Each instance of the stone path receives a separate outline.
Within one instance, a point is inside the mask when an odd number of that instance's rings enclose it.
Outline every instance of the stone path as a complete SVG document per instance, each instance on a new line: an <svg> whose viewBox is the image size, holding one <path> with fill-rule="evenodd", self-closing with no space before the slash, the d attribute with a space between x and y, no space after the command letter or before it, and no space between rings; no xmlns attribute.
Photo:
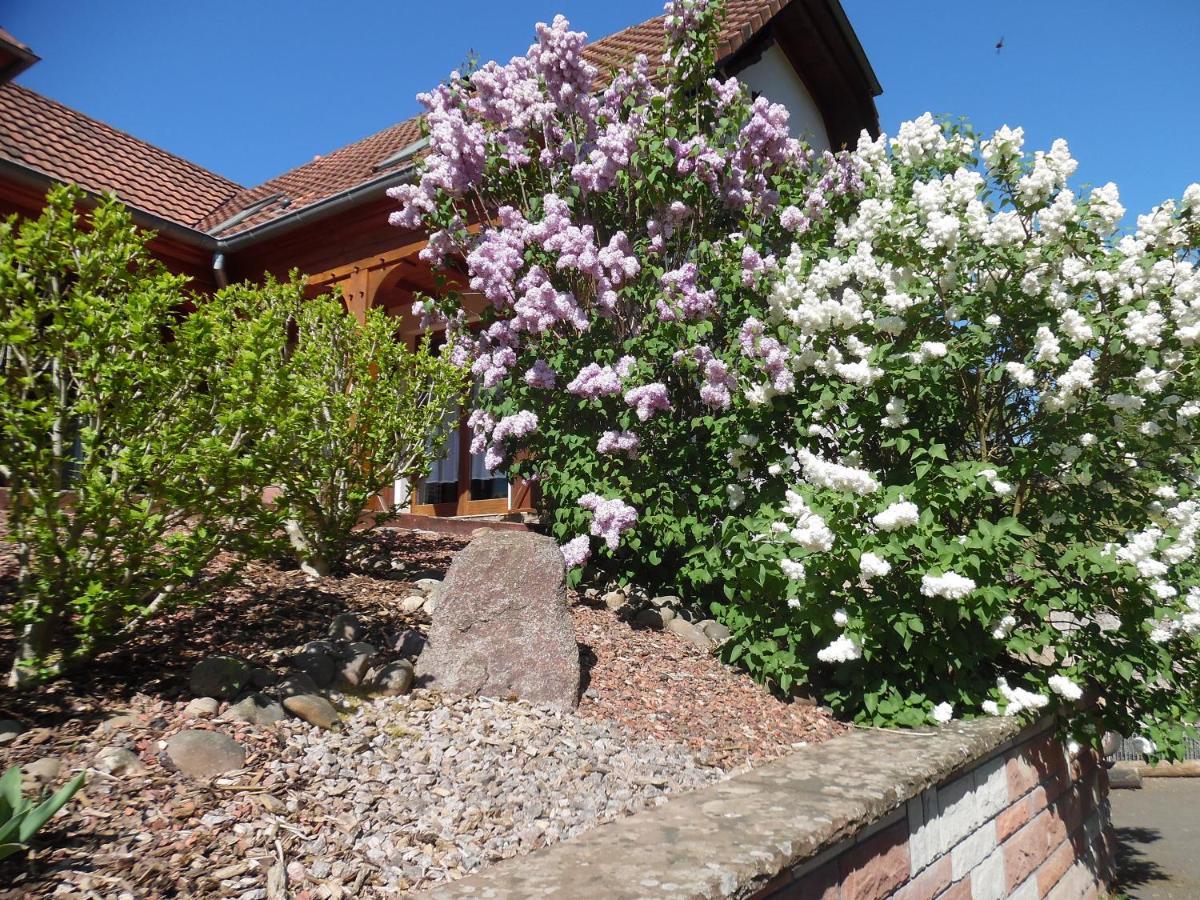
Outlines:
<svg viewBox="0 0 1200 900"><path fill-rule="evenodd" d="M1111 793L1112 818L1118 841L1119 890L1135 900L1193 900L1200 897L1200 778L1145 778L1143 790L1116 790Z"/></svg>

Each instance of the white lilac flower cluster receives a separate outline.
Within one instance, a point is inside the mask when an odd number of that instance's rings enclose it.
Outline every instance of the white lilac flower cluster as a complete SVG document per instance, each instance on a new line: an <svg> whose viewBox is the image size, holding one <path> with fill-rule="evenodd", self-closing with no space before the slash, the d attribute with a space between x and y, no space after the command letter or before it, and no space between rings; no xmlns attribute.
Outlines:
<svg viewBox="0 0 1200 900"><path fill-rule="evenodd" d="M1031 691L1020 686L1012 687L1006 678L1000 676L997 680L997 689L1006 704L1002 709L995 700L985 700L981 705L982 710L990 715L1015 716L1026 710L1039 710L1045 708L1050 701L1047 695Z"/></svg>
<svg viewBox="0 0 1200 900"><path fill-rule="evenodd" d="M861 645L851 637L844 634L834 639L828 646L818 651L817 656L820 661L830 663L841 663L850 662L861 658L862 652Z"/></svg>
<svg viewBox="0 0 1200 900"><path fill-rule="evenodd" d="M967 597L977 586L975 581L952 571L948 571L941 574L926 574L922 576L920 590L923 595L933 598L942 598L952 600L961 600Z"/></svg>

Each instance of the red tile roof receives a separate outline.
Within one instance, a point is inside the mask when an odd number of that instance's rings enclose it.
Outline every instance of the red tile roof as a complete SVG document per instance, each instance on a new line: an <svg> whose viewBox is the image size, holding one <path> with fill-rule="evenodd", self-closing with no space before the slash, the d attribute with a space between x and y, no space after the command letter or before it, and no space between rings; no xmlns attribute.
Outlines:
<svg viewBox="0 0 1200 900"><path fill-rule="evenodd" d="M180 224L194 227L206 214L244 189L241 185L18 85L11 83L0 85L0 157L62 181L75 182L91 191L115 191L126 204Z"/></svg>
<svg viewBox="0 0 1200 900"><path fill-rule="evenodd" d="M61 180L76 182L91 190L114 191L132 206L225 239L369 182L392 179L400 169L381 170L379 163L420 139L420 116L405 120L249 189L15 84L0 85L0 156ZM630 64L639 52L654 58L665 45L662 15L591 43L584 55L601 70L600 83L609 70ZM787 5L791 0L728 0L719 46L719 59L734 54Z"/></svg>
<svg viewBox="0 0 1200 900"><path fill-rule="evenodd" d="M12 45L15 48L28 52L32 52L29 47L6 30L0 26L0 43Z"/></svg>
<svg viewBox="0 0 1200 900"><path fill-rule="evenodd" d="M228 237L283 216L286 212L304 207L387 175L377 169L379 163L420 138L420 117L414 117L303 165L254 188L241 192L204 219L201 228L211 230L268 197L281 195L291 201L285 206L282 202L271 204L230 224L216 234L220 237ZM606 84L609 70L629 65L639 53L647 53L653 64L664 48L664 16L658 16L589 44L584 51L585 57L601 71L598 82ZM787 5L788 0L729 0L720 38L718 57L723 58L737 51Z"/></svg>

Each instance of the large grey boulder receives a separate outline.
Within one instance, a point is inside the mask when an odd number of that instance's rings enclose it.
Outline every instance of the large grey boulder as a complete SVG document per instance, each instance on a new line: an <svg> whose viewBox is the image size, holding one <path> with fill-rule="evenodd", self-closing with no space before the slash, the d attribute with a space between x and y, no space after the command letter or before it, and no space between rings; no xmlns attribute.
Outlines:
<svg viewBox="0 0 1200 900"><path fill-rule="evenodd" d="M493 530L476 538L453 558L432 617L429 644L417 660L417 677L423 685L448 693L513 696L533 702L572 708L578 704L580 680L579 654L565 591L565 563L557 544L549 537L530 532Z"/></svg>

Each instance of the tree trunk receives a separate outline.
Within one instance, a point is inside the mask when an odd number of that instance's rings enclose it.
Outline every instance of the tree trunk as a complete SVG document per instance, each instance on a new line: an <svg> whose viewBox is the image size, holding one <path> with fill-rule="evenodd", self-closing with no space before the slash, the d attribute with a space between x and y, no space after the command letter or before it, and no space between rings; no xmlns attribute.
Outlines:
<svg viewBox="0 0 1200 900"><path fill-rule="evenodd" d="M299 521L294 519L290 519L285 522L284 528L292 547L295 551L301 570L312 577L325 577L329 575L331 570L330 564L306 536Z"/></svg>
<svg viewBox="0 0 1200 900"><path fill-rule="evenodd" d="M47 620L25 623L18 640L18 645L6 684L14 690L23 690L31 687L41 680L35 664L39 659L44 659L49 647L49 639L51 631L51 622Z"/></svg>

